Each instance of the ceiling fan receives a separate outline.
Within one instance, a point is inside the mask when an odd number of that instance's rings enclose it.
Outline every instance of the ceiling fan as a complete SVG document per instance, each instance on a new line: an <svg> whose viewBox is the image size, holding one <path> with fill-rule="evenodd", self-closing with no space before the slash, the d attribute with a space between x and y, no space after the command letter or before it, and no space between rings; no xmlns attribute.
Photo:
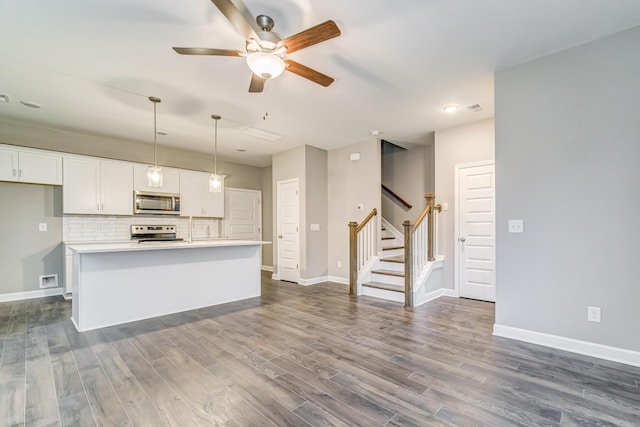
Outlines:
<svg viewBox="0 0 640 427"><path fill-rule="evenodd" d="M205 48L172 47L177 53L185 55L245 56L252 74L249 91L254 93L263 91L266 80L277 77L285 70L298 75L325 87L329 86L335 79L285 57L289 54L338 36L342 34L334 21L330 20L315 26L289 37L284 38L271 31L274 25L273 19L265 15L258 15L255 19L246 6L239 0L211 0L232 24L240 34L246 38L246 51Z"/></svg>

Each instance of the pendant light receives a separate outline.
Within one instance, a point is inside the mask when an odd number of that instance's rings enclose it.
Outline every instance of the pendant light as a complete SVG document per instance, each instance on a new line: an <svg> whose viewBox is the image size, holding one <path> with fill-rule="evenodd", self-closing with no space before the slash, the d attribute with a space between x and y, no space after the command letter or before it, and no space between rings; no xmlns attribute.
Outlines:
<svg viewBox="0 0 640 427"><path fill-rule="evenodd" d="M156 127L157 123L157 104L161 102L161 99L156 97L151 96L147 99L153 103L154 109L154 166L149 166L147 171L148 185L150 187L154 187L159 188L163 186L163 177L162 168L157 166L157 131Z"/></svg>
<svg viewBox="0 0 640 427"><path fill-rule="evenodd" d="M225 176L217 174L217 145L218 135L217 137L218 121L222 116L213 114L211 117L215 122L214 147L214 173L210 175L209 184L209 191L215 193L222 193L223 183Z"/></svg>

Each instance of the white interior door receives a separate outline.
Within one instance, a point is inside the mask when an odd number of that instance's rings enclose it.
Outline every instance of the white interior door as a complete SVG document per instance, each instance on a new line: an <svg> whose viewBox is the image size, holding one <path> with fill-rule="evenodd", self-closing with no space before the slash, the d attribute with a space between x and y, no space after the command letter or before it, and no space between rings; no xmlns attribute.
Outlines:
<svg viewBox="0 0 640 427"><path fill-rule="evenodd" d="M298 179L277 182L277 264L279 279L298 283L299 277L299 184Z"/></svg>
<svg viewBox="0 0 640 427"><path fill-rule="evenodd" d="M262 236L261 229L262 225L261 210L261 191L255 190L236 189L228 188L225 191L225 211L224 218L225 237L236 240L262 240Z"/></svg>
<svg viewBox="0 0 640 427"><path fill-rule="evenodd" d="M457 166L457 224L458 266L457 271L460 296L470 298L488 301L495 301L495 168L493 162L485 162L480 164Z"/></svg>

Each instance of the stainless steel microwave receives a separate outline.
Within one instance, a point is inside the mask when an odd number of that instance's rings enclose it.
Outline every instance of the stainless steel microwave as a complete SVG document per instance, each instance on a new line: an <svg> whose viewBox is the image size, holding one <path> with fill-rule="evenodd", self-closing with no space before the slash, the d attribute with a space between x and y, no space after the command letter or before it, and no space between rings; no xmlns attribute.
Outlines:
<svg viewBox="0 0 640 427"><path fill-rule="evenodd" d="M180 199L180 195L178 194L134 191L134 214L141 214L166 215L181 215Z"/></svg>

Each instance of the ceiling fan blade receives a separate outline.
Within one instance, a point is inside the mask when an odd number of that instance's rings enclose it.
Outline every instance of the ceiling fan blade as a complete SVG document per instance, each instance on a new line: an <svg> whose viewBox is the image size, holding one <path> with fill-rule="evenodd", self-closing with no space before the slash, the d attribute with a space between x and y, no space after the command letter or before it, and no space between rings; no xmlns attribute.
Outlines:
<svg viewBox="0 0 640 427"><path fill-rule="evenodd" d="M263 91L265 83L265 79L256 75L256 74L252 73L251 82L250 81L249 92L252 93L259 93Z"/></svg>
<svg viewBox="0 0 640 427"><path fill-rule="evenodd" d="M305 78L313 82L326 87L334 82L333 78L319 72L303 65L290 59L286 59L285 62L287 65L285 69L286 70Z"/></svg>
<svg viewBox="0 0 640 427"><path fill-rule="evenodd" d="M230 0L211 0L214 5L219 9L245 39L253 38L257 40L260 40L257 34L260 30L255 22L255 18L244 4L240 0L236 0L233 2Z"/></svg>
<svg viewBox="0 0 640 427"><path fill-rule="evenodd" d="M342 33L333 20L330 20L310 28L287 38L282 41L283 45L287 46L287 50L286 53L288 54L333 38L338 36Z"/></svg>
<svg viewBox="0 0 640 427"><path fill-rule="evenodd" d="M205 55L228 56L245 56L246 54L238 50L228 50L205 48L193 48L173 47L173 50L178 53L184 55Z"/></svg>

